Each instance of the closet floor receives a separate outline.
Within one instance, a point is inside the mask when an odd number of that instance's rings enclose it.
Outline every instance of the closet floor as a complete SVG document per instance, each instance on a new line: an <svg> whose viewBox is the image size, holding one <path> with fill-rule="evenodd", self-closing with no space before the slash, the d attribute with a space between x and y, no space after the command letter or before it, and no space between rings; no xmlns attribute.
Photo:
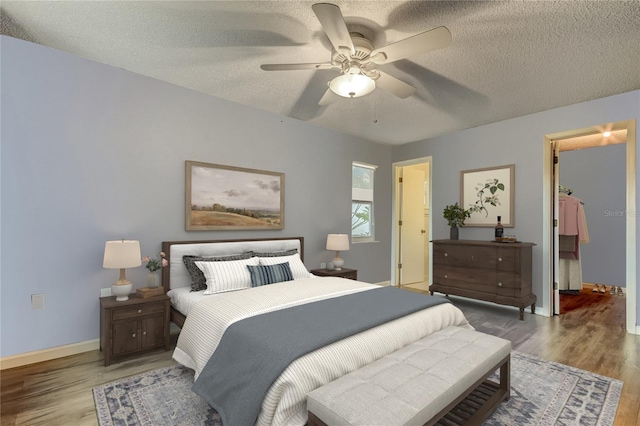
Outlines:
<svg viewBox="0 0 640 426"><path fill-rule="evenodd" d="M581 291L575 294L560 293L560 314L562 315L570 312L574 315L584 315L585 317L598 316L600 320L612 325L624 325L626 320L625 315L625 309L626 305L625 296L611 295L609 292L611 286L606 286L606 293L596 292L592 292L594 284L585 283Z"/></svg>

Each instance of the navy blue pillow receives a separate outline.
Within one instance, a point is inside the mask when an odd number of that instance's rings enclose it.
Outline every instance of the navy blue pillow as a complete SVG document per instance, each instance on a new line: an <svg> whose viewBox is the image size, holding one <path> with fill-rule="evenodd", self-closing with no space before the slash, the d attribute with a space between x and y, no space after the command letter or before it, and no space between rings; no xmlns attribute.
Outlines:
<svg viewBox="0 0 640 426"><path fill-rule="evenodd" d="M293 280L293 275L288 261L280 264L268 265L247 265L251 278L252 287L256 287L269 284Z"/></svg>

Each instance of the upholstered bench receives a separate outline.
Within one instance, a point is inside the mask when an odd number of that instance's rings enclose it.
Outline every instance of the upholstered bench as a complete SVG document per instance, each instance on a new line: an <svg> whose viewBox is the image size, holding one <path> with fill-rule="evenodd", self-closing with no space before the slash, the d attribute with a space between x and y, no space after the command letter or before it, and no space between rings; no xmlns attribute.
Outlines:
<svg viewBox="0 0 640 426"><path fill-rule="evenodd" d="M355 425L368 426L432 425L445 418L448 424L479 424L491 414L498 404L510 397L510 359L511 345L509 341L472 330L459 327L448 327L424 338L321 387L309 393L307 399L307 407L309 414L308 425ZM486 378L500 368L500 382L496 383Z"/></svg>

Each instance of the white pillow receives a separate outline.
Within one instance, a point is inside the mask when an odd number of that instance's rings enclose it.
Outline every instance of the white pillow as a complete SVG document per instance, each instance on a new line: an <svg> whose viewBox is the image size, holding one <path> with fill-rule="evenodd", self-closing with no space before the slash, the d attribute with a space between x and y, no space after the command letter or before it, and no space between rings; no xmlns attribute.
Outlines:
<svg viewBox="0 0 640 426"><path fill-rule="evenodd" d="M293 276L294 280L303 278L307 278L311 277L311 275L301 260L299 253L290 256L272 257L264 257L258 258L261 265L273 265L288 262Z"/></svg>
<svg viewBox="0 0 640 426"><path fill-rule="evenodd" d="M247 265L258 265L258 258L250 258L247 259L219 262L195 261L195 265L202 271L206 279L207 288L203 294L212 294L229 291L243 289L251 287L251 277Z"/></svg>

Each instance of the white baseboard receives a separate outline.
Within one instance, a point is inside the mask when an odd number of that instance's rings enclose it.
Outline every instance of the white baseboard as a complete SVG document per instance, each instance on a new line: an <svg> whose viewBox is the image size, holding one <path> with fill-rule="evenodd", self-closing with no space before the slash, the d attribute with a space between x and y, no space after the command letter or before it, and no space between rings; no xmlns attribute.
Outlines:
<svg viewBox="0 0 640 426"><path fill-rule="evenodd" d="M640 335L640 325L636 325L635 333L636 335Z"/></svg>
<svg viewBox="0 0 640 426"><path fill-rule="evenodd" d="M100 338L92 340L66 345L15 355L0 358L0 370L8 369L45 361L96 350L100 348Z"/></svg>
<svg viewBox="0 0 640 426"><path fill-rule="evenodd" d="M373 283L380 286L390 286L391 284L391 282L389 281L382 281L384 282Z"/></svg>

